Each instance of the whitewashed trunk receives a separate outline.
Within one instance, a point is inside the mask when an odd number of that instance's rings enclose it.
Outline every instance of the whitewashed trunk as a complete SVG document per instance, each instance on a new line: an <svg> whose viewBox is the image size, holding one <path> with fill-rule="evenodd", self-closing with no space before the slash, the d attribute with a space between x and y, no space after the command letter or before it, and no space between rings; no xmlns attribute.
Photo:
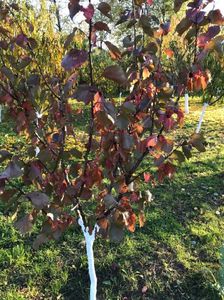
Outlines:
<svg viewBox="0 0 224 300"><path fill-rule="evenodd" d="M206 110L206 109L209 104L208 103L204 103L203 105L201 114L199 120L198 125L196 129L196 133L199 133L201 129L201 127L203 120Z"/></svg>
<svg viewBox="0 0 224 300"><path fill-rule="evenodd" d="M83 220L81 216L80 215L78 222L78 223L82 229L83 234L85 238L86 246L86 250L88 262L88 266L90 282L90 291L89 300L96 300L97 290L97 280L95 268L94 257L93 246L95 239L96 233L98 232L99 228L97 224L95 225L93 230L91 234L89 232L89 228L84 226Z"/></svg>
<svg viewBox="0 0 224 300"><path fill-rule="evenodd" d="M122 93L122 92L121 91L119 95L120 107L122 103L121 101Z"/></svg>
<svg viewBox="0 0 224 300"><path fill-rule="evenodd" d="M189 96L187 92L185 95L185 114L189 114Z"/></svg>
<svg viewBox="0 0 224 300"><path fill-rule="evenodd" d="M3 111L2 105L0 105L0 124L2 121L2 109Z"/></svg>

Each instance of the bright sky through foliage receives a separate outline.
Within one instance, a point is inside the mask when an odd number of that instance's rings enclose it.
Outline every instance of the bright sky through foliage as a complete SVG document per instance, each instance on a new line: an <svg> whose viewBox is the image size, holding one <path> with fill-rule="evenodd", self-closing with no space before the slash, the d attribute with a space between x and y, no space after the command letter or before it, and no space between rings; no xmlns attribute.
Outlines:
<svg viewBox="0 0 224 300"><path fill-rule="evenodd" d="M59 0L56 2L58 2L62 10L63 15L68 15L68 8L67 10L68 4L68 0L66 1L62 0L64 1ZM223 15L224 13L224 0L214 0L215 6L216 9L220 9L222 12ZM38 5L39 4L39 0L32 0L31 2L34 4ZM98 0L93 0L91 1L93 4L99 2ZM213 3L209 5L208 4L208 8L212 8L214 4ZM83 3L87 2L86 3L88 6L88 1L80 1Z"/></svg>
<svg viewBox="0 0 224 300"><path fill-rule="evenodd" d="M223 15L224 13L224 0L215 0L215 8L220 9ZM213 6L213 4L211 4L207 7L212 8Z"/></svg>

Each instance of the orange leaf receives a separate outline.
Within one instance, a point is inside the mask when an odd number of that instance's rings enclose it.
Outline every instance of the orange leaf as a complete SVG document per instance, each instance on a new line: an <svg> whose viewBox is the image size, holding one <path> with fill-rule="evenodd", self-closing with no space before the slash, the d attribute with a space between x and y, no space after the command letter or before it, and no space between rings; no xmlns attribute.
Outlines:
<svg viewBox="0 0 224 300"><path fill-rule="evenodd" d="M164 51L168 58L169 58L173 57L174 53L171 49L168 49L164 50Z"/></svg>
<svg viewBox="0 0 224 300"><path fill-rule="evenodd" d="M153 135L155 136L151 135L153 136L148 137L146 141L147 145L146 143L147 147L152 147L156 146L157 142L157 136Z"/></svg>
<svg viewBox="0 0 224 300"><path fill-rule="evenodd" d="M136 219L136 215L133 213L129 213L129 217L127 219L127 227L130 232L134 232L135 230Z"/></svg>
<svg viewBox="0 0 224 300"><path fill-rule="evenodd" d="M150 73L147 67L144 67L143 70L142 74L143 80L147 79L148 77L149 79Z"/></svg>
<svg viewBox="0 0 224 300"><path fill-rule="evenodd" d="M142 227L144 226L145 222L145 216L143 212L141 211L139 214L139 226Z"/></svg>
<svg viewBox="0 0 224 300"><path fill-rule="evenodd" d="M101 219L98 221L98 225L101 226L99 227L105 230L107 229L109 224L107 219L105 218Z"/></svg>
<svg viewBox="0 0 224 300"><path fill-rule="evenodd" d="M205 77L203 76L201 76L201 86L203 90L205 90L207 86L207 82Z"/></svg>

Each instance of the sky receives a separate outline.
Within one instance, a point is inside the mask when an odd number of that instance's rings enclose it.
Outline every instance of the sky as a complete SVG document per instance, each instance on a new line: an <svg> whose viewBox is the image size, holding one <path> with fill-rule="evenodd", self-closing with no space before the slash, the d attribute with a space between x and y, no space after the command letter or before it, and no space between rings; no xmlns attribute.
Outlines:
<svg viewBox="0 0 224 300"><path fill-rule="evenodd" d="M224 15L224 0L215 0L215 8L220 9L223 15ZM213 4L209 4L211 5L207 6L212 8L213 6Z"/></svg>
<svg viewBox="0 0 224 300"><path fill-rule="evenodd" d="M206 7L207 12L208 11L214 7L216 9L220 9L220 10L224 16L224 0L214 0L214 2L210 4ZM69 15L68 8L68 4L69 0L57 0L59 4L61 9L62 15L67 16ZM77 21L78 23L84 20L83 14L81 12L79 13L78 13L74 19L76 19L76 23ZM86 6L88 5L88 1L86 0L82 0L79 2L83 3L84 6ZM95 4L99 2L101 2L98 0L91 0L92 3ZM38 2L38 0L31 0L34 2ZM102 0L102 1L106 1L107 0ZM207 0L203 0L205 1Z"/></svg>
<svg viewBox="0 0 224 300"><path fill-rule="evenodd" d="M59 2L63 12L63 15L67 15L68 13L68 4L69 0L58 0L58 4ZM215 8L221 10L223 15L224 15L224 0L214 0L215 4ZM37 5L38 5L39 1L40 0L31 0L31 2ZM96 0L92 0L92 3L96 3L101 1ZM211 5L208 5L208 9L213 7L213 4L209 4ZM83 1L81 0L82 3L86 3L87 5L88 1Z"/></svg>

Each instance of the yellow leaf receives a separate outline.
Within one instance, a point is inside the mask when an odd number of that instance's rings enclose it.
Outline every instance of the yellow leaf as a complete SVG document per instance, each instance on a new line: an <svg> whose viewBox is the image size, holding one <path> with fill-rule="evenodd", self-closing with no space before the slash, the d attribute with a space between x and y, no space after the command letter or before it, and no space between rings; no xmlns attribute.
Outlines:
<svg viewBox="0 0 224 300"><path fill-rule="evenodd" d="M144 67L143 70L142 74L143 80L147 79L150 75L150 73L147 67Z"/></svg>

